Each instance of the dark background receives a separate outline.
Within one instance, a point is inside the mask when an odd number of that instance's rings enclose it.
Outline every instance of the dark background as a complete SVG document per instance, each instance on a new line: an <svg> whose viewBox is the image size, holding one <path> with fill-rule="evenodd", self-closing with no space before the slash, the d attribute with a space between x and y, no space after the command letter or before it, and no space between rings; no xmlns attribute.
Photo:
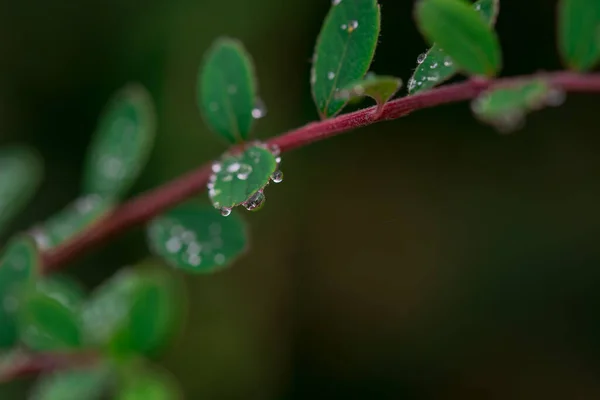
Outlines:
<svg viewBox="0 0 600 400"><path fill-rule="evenodd" d="M441 107L363 129L283 155L284 183L268 189L266 206L260 213L245 213L253 234L251 252L230 269L211 276L186 276L190 300L187 327L159 361L178 378L188 399L538 399L596 399L600 397L600 250L600 182L599 95L569 95L565 106L531 114L523 131L503 136L474 120L466 103ZM204 52L217 35L240 37L255 58L261 91L270 114L257 125L256 136L263 139L318 118L309 91L309 61L318 31L330 4L328 0L147 0L1 0L0 5L0 143L25 142L38 149L46 161L46 178L37 198L13 225L14 232L54 213L78 194L83 156L100 110L113 92L131 80L148 86L157 103L160 133L149 165L134 192L154 187L217 156L225 147L203 124L195 100L196 73ZM561 68L555 45L555 0L503 0L497 27L504 48L505 76ZM409 78L418 54L427 49L411 18L413 1L382 0L382 34L372 71ZM70 265L67 270L92 288L119 268L147 256L142 229L116 237L113 243ZM27 380L0 387L1 399L22 399Z"/></svg>

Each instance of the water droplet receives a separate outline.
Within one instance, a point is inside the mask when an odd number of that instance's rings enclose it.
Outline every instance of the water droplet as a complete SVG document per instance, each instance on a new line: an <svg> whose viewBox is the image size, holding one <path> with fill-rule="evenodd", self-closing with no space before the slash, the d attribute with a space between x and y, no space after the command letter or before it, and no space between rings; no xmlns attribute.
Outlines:
<svg viewBox="0 0 600 400"><path fill-rule="evenodd" d="M407 84L408 90L411 91L415 89L416 85L416 80L414 78L410 78Z"/></svg>
<svg viewBox="0 0 600 400"><path fill-rule="evenodd" d="M190 265L195 266L199 266L201 263L201 257L197 254L190 254L188 258L188 261Z"/></svg>
<svg viewBox="0 0 600 400"><path fill-rule="evenodd" d="M224 176L222 180L225 182L229 182L233 180L233 175L229 174L229 175Z"/></svg>
<svg viewBox="0 0 600 400"><path fill-rule="evenodd" d="M280 164L282 160L282 158L280 157L276 157L275 161L276 161L277 164Z"/></svg>
<svg viewBox="0 0 600 400"><path fill-rule="evenodd" d="M182 245L180 241L177 237L172 237L167 241L166 246L166 248L169 252L174 253L178 252L181 249Z"/></svg>
<svg viewBox="0 0 600 400"><path fill-rule="evenodd" d="M244 207L249 211L256 211L263 207L266 198L264 194L261 190L254 194L244 203Z"/></svg>
<svg viewBox="0 0 600 400"><path fill-rule="evenodd" d="M232 210L230 209L232 208L222 207L220 211L222 216L226 217L230 215Z"/></svg>
<svg viewBox="0 0 600 400"><path fill-rule="evenodd" d="M358 21L354 20L352 22L351 20L348 26L348 32L351 33L358 28L359 24Z"/></svg>
<svg viewBox="0 0 600 400"><path fill-rule="evenodd" d="M262 99L258 98L252 111L252 117L255 119L260 119L266 116L267 114L267 109Z"/></svg>
<svg viewBox="0 0 600 400"><path fill-rule="evenodd" d="M221 171L222 167L220 163L213 163L212 166L212 171L215 173L219 173ZM216 175L215 178L216 180Z"/></svg>
<svg viewBox="0 0 600 400"><path fill-rule="evenodd" d="M427 56L427 54L425 53L423 53L418 56L417 61L418 64L422 64L426 58Z"/></svg>
<svg viewBox="0 0 600 400"><path fill-rule="evenodd" d="M228 88L228 92L229 94L233 94L237 93L237 86L233 85L229 85Z"/></svg>
<svg viewBox="0 0 600 400"><path fill-rule="evenodd" d="M347 24L342 24L340 28L345 31L349 28L348 27Z"/></svg>
<svg viewBox="0 0 600 400"><path fill-rule="evenodd" d="M436 62L435 62L430 65L430 69L434 69L438 67L438 63Z"/></svg>
<svg viewBox="0 0 600 400"><path fill-rule="evenodd" d="M439 75L435 73L427 76L427 81L433 82L437 82L439 79Z"/></svg>
<svg viewBox="0 0 600 400"><path fill-rule="evenodd" d="M196 240L196 234L192 231L186 231L182 233L181 238L183 241L183 242L188 244L191 243Z"/></svg>
<svg viewBox="0 0 600 400"><path fill-rule="evenodd" d="M190 254L199 254L202 248L202 246L196 242L191 242L188 247L187 249L187 253Z"/></svg>
<svg viewBox="0 0 600 400"><path fill-rule="evenodd" d="M277 145L271 145L270 149L273 155L275 156L279 156L281 154L281 150L279 146Z"/></svg>
<svg viewBox="0 0 600 400"><path fill-rule="evenodd" d="M211 102L209 105L209 107L210 111L215 112L219 110L219 104L216 102Z"/></svg>
<svg viewBox="0 0 600 400"><path fill-rule="evenodd" d="M241 180L245 180L248 179L249 175L252 173L253 169L250 165L246 164L243 164L240 168L237 175L237 178Z"/></svg>
<svg viewBox="0 0 600 400"><path fill-rule="evenodd" d="M480 11L481 9L481 4L476 4L475 6L475 10Z"/></svg>
<svg viewBox="0 0 600 400"><path fill-rule="evenodd" d="M271 180L275 183L281 183L283 180L283 172L279 170L276 170L271 176Z"/></svg>
<svg viewBox="0 0 600 400"><path fill-rule="evenodd" d="M233 173L237 172L241 168L241 164L237 162L236 162L232 164L230 164L227 168L227 172Z"/></svg>
<svg viewBox="0 0 600 400"><path fill-rule="evenodd" d="M339 5L340 4L342 0L332 0L332 5L335 6Z"/></svg>
<svg viewBox="0 0 600 400"><path fill-rule="evenodd" d="M225 255L220 253L219 253L215 255L214 258L215 263L222 265L225 261Z"/></svg>
<svg viewBox="0 0 600 400"><path fill-rule="evenodd" d="M449 67L453 65L453 62L451 58L447 57L444 60L444 66Z"/></svg>
<svg viewBox="0 0 600 400"><path fill-rule="evenodd" d="M333 71L329 71L331 72L328 72L327 77L329 80L333 80L335 77L335 73Z"/></svg>

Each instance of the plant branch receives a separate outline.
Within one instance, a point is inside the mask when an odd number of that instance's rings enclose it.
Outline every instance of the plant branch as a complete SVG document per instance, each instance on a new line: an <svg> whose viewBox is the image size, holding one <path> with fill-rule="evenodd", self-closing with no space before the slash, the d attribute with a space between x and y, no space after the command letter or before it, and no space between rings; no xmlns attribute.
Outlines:
<svg viewBox="0 0 600 400"><path fill-rule="evenodd" d="M459 83L444 86L414 95L390 101L379 114L376 106L322 121L314 122L271 139L266 144L278 146L282 152L293 150L333 136L382 121L397 119L416 111L441 105L471 100L488 88L511 85L520 80L535 78L545 78L550 84L567 92L600 92L600 74L580 74L565 72L558 72L492 80L474 79ZM174 180L130 200L120 206L101 220L66 243L43 254L44 269L46 273L60 268L70 261L127 229L144 223L166 210L204 190L211 174L211 164L209 163Z"/></svg>
<svg viewBox="0 0 600 400"><path fill-rule="evenodd" d="M19 353L5 360L6 367L0 366L0 383L7 382L19 378L44 372L49 372L62 369L71 368L75 366L92 365L98 358L96 353L82 352L76 353Z"/></svg>

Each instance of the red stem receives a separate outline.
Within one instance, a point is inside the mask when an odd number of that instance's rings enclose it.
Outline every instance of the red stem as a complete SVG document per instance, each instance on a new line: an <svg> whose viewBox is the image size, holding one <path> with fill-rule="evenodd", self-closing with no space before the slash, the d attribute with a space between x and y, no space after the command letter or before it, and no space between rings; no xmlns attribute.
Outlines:
<svg viewBox="0 0 600 400"><path fill-rule="evenodd" d="M278 146L282 152L292 150L361 127L373 124L380 121L397 119L418 110L474 99L483 91L491 87L510 85L519 80L543 77L554 86L569 92L600 92L600 74L590 74L586 75L566 72L559 72L529 76L505 78L493 80L475 79L445 86L418 94L397 99L387 103L381 113L377 113L377 107L372 107L326 120L310 123L302 127L285 133L269 140L267 144ZM44 268L45 273L61 268L68 262L125 230L134 226L142 224L157 215L205 189L206 185L211 174L211 164L209 163L172 181L132 199L122 205L101 220L66 243L43 254Z"/></svg>
<svg viewBox="0 0 600 400"><path fill-rule="evenodd" d="M0 369L0 383L31 375L35 375L42 372L47 372L79 366L90 365L94 363L97 359L97 354L84 351L75 353L42 353L22 354L16 355L14 361L12 358L9 362L10 364L4 369Z"/></svg>

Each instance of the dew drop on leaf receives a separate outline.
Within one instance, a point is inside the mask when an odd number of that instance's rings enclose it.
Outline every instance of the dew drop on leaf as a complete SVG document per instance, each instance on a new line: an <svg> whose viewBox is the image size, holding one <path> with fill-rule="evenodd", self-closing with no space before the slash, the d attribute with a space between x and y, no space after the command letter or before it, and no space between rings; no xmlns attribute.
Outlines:
<svg viewBox="0 0 600 400"><path fill-rule="evenodd" d="M271 176L271 180L275 183L281 183L283 180L283 172L279 170L276 170Z"/></svg>
<svg viewBox="0 0 600 400"><path fill-rule="evenodd" d="M266 116L267 114L267 110L266 106L262 100L263 99L257 98L254 108L252 110L252 117L255 119L260 119Z"/></svg>
<svg viewBox="0 0 600 400"><path fill-rule="evenodd" d="M226 217L230 215L232 210L230 209L232 208L222 207L220 211L222 216Z"/></svg>
<svg viewBox="0 0 600 400"><path fill-rule="evenodd" d="M423 53L418 56L417 61L418 64L422 64L425 60L427 56L427 54L425 53Z"/></svg>

